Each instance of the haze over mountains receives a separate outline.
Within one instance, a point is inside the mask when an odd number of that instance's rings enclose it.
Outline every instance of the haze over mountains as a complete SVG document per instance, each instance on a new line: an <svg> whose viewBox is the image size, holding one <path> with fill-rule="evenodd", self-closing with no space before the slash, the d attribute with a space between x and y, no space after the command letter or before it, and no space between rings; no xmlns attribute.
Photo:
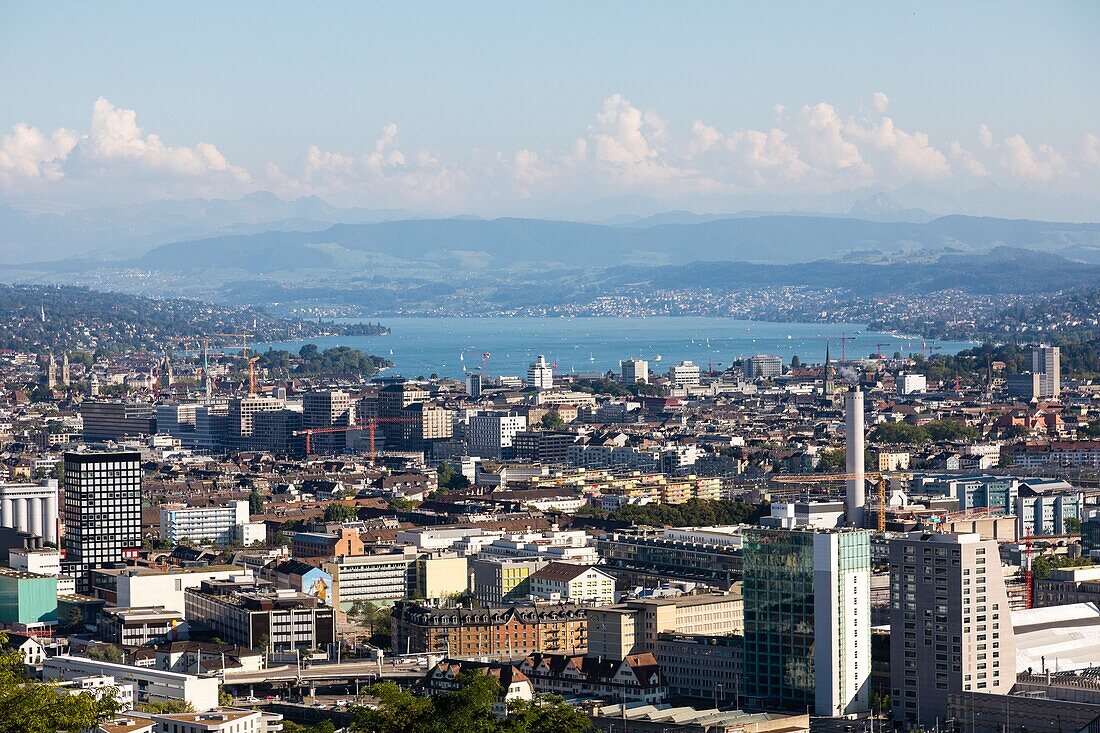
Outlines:
<svg viewBox="0 0 1100 733"><path fill-rule="evenodd" d="M373 259L377 265L433 263L474 271L490 268L504 269L536 263L560 267L594 267L636 264L660 265L705 260L785 264L837 258L858 253L868 256L928 255L942 251L982 252L998 246L1037 250L1091 262L1100 262L1100 224L1075 224L984 219L957 216L943 217L924 224L871 222L857 219L770 215L751 218L720 219L695 223L618 227L571 222L519 219L474 220L454 219L407 220L364 224L339 224L317 232L269 232L194 240L159 246L131 262L137 268L196 273L211 268L236 268L266 273L316 267L353 267Z"/></svg>
<svg viewBox="0 0 1100 733"><path fill-rule="evenodd" d="M7 282L72 284L158 296L188 296L226 304L288 307L294 303L355 305L367 313L397 309L430 310L440 299L464 292L505 304L521 294L542 301L628 291L705 288L728 290L788 285L847 289L857 293L928 292L957 287L978 293L1027 293L1100 285L1100 223L1052 222L934 214L922 209L906 209L882 191L852 203L850 215L750 211L728 214L676 210L647 215L621 213L602 223L532 218L429 217L402 210L343 209L315 197L286 201L262 192L234 200L165 201L133 207L37 215L0 206L0 261ZM645 202L634 200L628 206L643 211Z"/></svg>

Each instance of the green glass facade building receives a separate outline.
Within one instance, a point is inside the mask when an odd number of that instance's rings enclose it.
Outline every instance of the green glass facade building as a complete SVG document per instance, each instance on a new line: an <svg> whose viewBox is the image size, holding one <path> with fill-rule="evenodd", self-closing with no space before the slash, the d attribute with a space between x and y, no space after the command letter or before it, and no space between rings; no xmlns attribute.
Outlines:
<svg viewBox="0 0 1100 733"><path fill-rule="evenodd" d="M746 699L759 708L802 711L809 709L819 715L839 716L869 709L871 661L870 624L870 532L865 530L751 529L744 534L744 663Z"/></svg>

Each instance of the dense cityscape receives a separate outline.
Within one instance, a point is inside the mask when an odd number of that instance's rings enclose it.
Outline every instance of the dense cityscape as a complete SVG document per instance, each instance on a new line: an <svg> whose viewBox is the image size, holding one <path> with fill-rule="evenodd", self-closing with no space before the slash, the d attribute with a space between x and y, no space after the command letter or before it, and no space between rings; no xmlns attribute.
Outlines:
<svg viewBox="0 0 1100 733"><path fill-rule="evenodd" d="M5 645L27 669L65 695L92 689L112 732L187 720L209 726L247 721L245 730L385 730L378 716L475 684L500 720L547 696L576 729L704 729L829 730L830 721L911 727L981 715L992 722L1056 715L1080 728L1096 717L1091 700L1100 579L1092 554L1100 551L1100 386L1063 366L1058 346L1025 346L1019 369L990 357L965 374L937 378L920 355L840 358L831 345L825 364L759 354L718 372L686 361L669 366L626 358L615 373L560 374L541 356L522 374L492 374L484 363L457 379L408 380L369 368L383 358L303 347L300 353L201 350L173 355L136 351L36 353L9 349L0 355L4 397L0 533L8 563L0 571Z"/></svg>
<svg viewBox="0 0 1100 733"><path fill-rule="evenodd" d="M1100 733L1100 42L1100 2L974 0L964 3L651 2L356 0L194 2L0 1L0 733Z"/></svg>

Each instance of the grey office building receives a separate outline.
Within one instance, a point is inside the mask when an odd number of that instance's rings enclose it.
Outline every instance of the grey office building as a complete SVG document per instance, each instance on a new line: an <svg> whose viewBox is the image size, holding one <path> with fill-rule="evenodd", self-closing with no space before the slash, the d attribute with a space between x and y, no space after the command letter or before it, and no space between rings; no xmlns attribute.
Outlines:
<svg viewBox="0 0 1100 733"><path fill-rule="evenodd" d="M83 435L86 442L118 440L124 436L151 435L157 432L156 414L153 405L146 403L95 401L85 401L79 407L83 425Z"/></svg>

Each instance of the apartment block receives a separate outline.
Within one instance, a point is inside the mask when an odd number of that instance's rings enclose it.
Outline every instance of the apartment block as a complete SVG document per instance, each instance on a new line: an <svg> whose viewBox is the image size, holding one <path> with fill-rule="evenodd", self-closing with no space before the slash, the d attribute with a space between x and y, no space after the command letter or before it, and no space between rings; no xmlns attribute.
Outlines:
<svg viewBox="0 0 1100 733"><path fill-rule="evenodd" d="M891 700L895 722L928 726L949 716L948 701L949 694L974 691L1006 695L1016 682L1016 654L1010 608L996 540L984 540L976 534L913 533L890 541L891 604L890 615Z"/></svg>

